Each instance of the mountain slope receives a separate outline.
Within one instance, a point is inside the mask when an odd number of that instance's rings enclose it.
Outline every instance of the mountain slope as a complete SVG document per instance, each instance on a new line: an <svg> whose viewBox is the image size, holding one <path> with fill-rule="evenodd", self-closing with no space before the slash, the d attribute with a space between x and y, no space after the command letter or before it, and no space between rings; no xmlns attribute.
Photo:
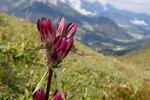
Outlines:
<svg viewBox="0 0 150 100"><path fill-rule="evenodd" d="M137 74L137 69L131 71L130 67L114 58L110 57L106 57L100 54L77 42L75 42L75 48L70 52L68 56L63 62L61 68L56 69L58 79L58 83L67 93L67 99L71 100L86 99L92 99L96 100L103 99L122 99L120 98L131 100L136 100L141 97L145 99L149 97L148 93L150 92L148 85L142 85L146 87L139 86L141 80L137 79L137 76L142 75L143 72L140 70L141 74ZM0 13L0 99L5 100L5 99L22 100L32 100L31 93L32 90L38 82L44 73L47 65L47 60L42 50L35 52L30 53L30 55L27 55L32 49L40 44L40 35L37 29L35 24L29 22L22 19L18 19L14 17L6 15L7 14ZM52 87L51 91L55 91L55 87L59 89L55 83L57 82L53 80L52 83Z"/></svg>
<svg viewBox="0 0 150 100"><path fill-rule="evenodd" d="M129 51L135 48L137 48L136 47L131 44L134 44L136 42L140 41L132 35L128 33L125 29L119 26L113 21L110 19L106 17L90 18L87 17L82 15L78 12L70 7L69 5L58 0L57 5L56 5L48 0L44 0L43 2L39 2L36 0L17 0L13 1L9 0L0 0L0 10L5 12L11 15L15 15L15 16L27 19L33 22L35 22L37 19L43 17L41 16L50 17L53 21L54 24L59 17L64 17L69 21L73 21L78 24L79 28L78 33L80 34L76 35L76 37L77 40L96 50L105 54L109 54L115 52L116 54L121 51L123 55L125 52L123 51ZM129 48L127 47L131 47L132 48Z"/></svg>
<svg viewBox="0 0 150 100"><path fill-rule="evenodd" d="M144 71L149 71L150 61L149 63L150 53L150 48L149 44L150 42L148 38L144 43L141 43L141 47L138 49L132 52L128 53L125 55L121 57L119 57L120 59L121 60L125 62L131 63L134 64L139 67L144 67L142 68L146 70Z"/></svg>

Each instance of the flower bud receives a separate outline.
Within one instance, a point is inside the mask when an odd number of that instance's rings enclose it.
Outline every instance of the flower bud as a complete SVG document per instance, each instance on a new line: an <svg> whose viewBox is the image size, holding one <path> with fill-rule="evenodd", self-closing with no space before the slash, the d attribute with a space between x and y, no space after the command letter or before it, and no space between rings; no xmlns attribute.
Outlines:
<svg viewBox="0 0 150 100"><path fill-rule="evenodd" d="M55 35L53 31L53 26L51 20L47 18L46 20L43 16L42 20L38 19L37 23L37 27L40 33L43 46L44 45L48 44L52 44L52 43L55 39L56 36Z"/></svg>
<svg viewBox="0 0 150 100"><path fill-rule="evenodd" d="M67 38L73 38L74 35L77 29L77 24L73 23L69 23L67 26L66 30L66 34Z"/></svg>
<svg viewBox="0 0 150 100"><path fill-rule="evenodd" d="M38 91L34 93L32 97L33 97L33 100L45 100L45 94L43 90L41 89L39 90Z"/></svg>
<svg viewBox="0 0 150 100"><path fill-rule="evenodd" d="M65 25L66 22L64 18L60 18L57 22L56 24L55 31L56 36L60 35L60 37L63 33L65 28L66 23Z"/></svg>
<svg viewBox="0 0 150 100"><path fill-rule="evenodd" d="M56 90L53 95L51 99L49 100L63 100L63 99L60 94L58 90ZM64 97L66 98L67 94L68 93L64 93Z"/></svg>

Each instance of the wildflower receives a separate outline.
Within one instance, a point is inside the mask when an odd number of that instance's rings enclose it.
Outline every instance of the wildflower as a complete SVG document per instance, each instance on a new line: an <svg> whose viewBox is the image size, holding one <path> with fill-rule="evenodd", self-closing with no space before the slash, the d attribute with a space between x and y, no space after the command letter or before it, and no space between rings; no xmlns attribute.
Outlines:
<svg viewBox="0 0 150 100"><path fill-rule="evenodd" d="M73 37L77 29L77 24L73 23L69 23L66 27L66 22L64 18L60 18L57 22L54 30L53 27L51 20L48 18L43 18L40 20L39 18L37 22L37 27L40 33L41 37L42 45L45 46L46 46L45 51L46 54L48 58L49 63L53 66L51 67L57 67L58 64L66 57L70 50L73 45L74 40ZM33 96L33 99L36 100L48 100L49 96L50 87L52 78L53 71L52 68L50 68L48 81L47 86L46 95L45 97L44 91L40 90L36 92ZM60 94L58 90L56 90L51 100L63 100L63 99ZM64 93L65 97L66 97L66 92L65 95Z"/></svg>
<svg viewBox="0 0 150 100"><path fill-rule="evenodd" d="M58 64L61 60L65 58L69 52L73 44L73 37L77 29L77 24L70 22L72 23L69 23L66 27L66 22L64 18L61 18L57 21L55 29L53 31L53 28L51 20L47 18L48 19L42 18L42 20L38 19L37 24L38 29L41 35L42 44L44 45L48 45L49 46L50 44L50 50L49 47L45 50L47 57L48 55L49 61L53 64ZM51 50L53 51L50 51Z"/></svg>
<svg viewBox="0 0 150 100"><path fill-rule="evenodd" d="M52 47L52 54L50 60L53 64L58 64L61 60L65 58L69 52L72 46L74 41L73 38L69 38L67 39L66 37L62 37L60 36L56 38L54 42L54 45Z"/></svg>
<svg viewBox="0 0 150 100"><path fill-rule="evenodd" d="M45 94L43 90L41 89L39 90L33 94L33 100L45 100Z"/></svg>
<svg viewBox="0 0 150 100"><path fill-rule="evenodd" d="M54 41L52 48L52 52L51 55L52 53L50 60L53 64L57 64L65 58L68 54L70 50L73 45L74 39L73 41L73 37L77 29L77 25L74 23L69 23L66 28L65 23L65 21L63 17L62 19L59 19L56 25L57 26L58 23L60 23L60 20L64 20L62 21L63 23L64 24L59 26L61 26L61 31L56 27L57 31L55 31L57 37L56 38Z"/></svg>
<svg viewBox="0 0 150 100"><path fill-rule="evenodd" d="M95 72L92 72L92 76L95 76Z"/></svg>
<svg viewBox="0 0 150 100"><path fill-rule="evenodd" d="M56 90L53 95L51 99L52 100L63 100L63 99L60 94L58 90ZM64 95L65 99L67 95L65 92Z"/></svg>
<svg viewBox="0 0 150 100"><path fill-rule="evenodd" d="M51 21L48 17L47 19L43 17L40 21L40 19L38 19L37 24L37 26L41 36L41 40L43 45L52 44L55 39L56 36L54 32L53 31L53 26Z"/></svg>

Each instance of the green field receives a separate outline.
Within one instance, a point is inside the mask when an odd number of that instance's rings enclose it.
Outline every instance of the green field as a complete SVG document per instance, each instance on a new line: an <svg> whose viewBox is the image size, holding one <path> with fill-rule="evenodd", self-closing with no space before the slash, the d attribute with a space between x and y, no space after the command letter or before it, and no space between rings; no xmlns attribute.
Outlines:
<svg viewBox="0 0 150 100"><path fill-rule="evenodd" d="M75 47L64 60L62 64L61 63L61 68L56 69L57 77L57 85L54 77L52 83L52 88L50 94L51 96L56 88L61 89L67 92L67 100L149 100L150 96L150 81L149 83L150 70L146 70L147 67L142 67L142 65L138 65L134 63L128 62L137 58L133 55L131 60L127 61L124 60L132 57L107 57L92 50L76 41L75 42ZM45 55L42 50L32 53L28 55L27 54L36 47L40 45L40 34L36 28L36 24L1 13L0 14L0 100L32 100L32 90L36 85L39 81L44 73L47 67L47 59ZM45 84L48 82L44 82L43 88L45 91ZM96 75L92 75L93 72ZM149 58L144 58L147 60Z"/></svg>

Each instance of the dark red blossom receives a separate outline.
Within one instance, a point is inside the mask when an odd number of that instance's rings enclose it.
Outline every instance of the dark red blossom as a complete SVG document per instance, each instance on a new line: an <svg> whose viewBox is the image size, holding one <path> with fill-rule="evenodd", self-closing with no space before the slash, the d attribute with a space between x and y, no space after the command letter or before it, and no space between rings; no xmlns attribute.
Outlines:
<svg viewBox="0 0 150 100"><path fill-rule="evenodd" d="M66 22L64 18L60 18L57 22L54 31L53 28L52 23L50 19L46 18L48 19L42 18L42 20L38 20L37 22L37 26L39 31L41 35L42 44L44 45L47 44L45 45L50 45L53 47L49 49L53 50L51 52L48 48L46 51L47 56L49 57L49 61L53 64L58 64L61 60L65 58L69 52L72 46L74 41L73 38L74 35L77 29L77 24L70 22L72 23L69 23L66 27Z"/></svg>
<svg viewBox="0 0 150 100"><path fill-rule="evenodd" d="M47 19L43 17L42 20L38 19L37 24L37 26L41 36L41 40L43 45L48 44L52 44L55 39L56 36L53 30L53 26L51 20L47 18Z"/></svg>
<svg viewBox="0 0 150 100"><path fill-rule="evenodd" d="M65 37L58 36L55 40L53 45L52 48L52 54L50 60L53 64L58 64L61 60L65 58L69 52L72 46L74 41L73 38L68 38L64 36Z"/></svg>
<svg viewBox="0 0 150 100"><path fill-rule="evenodd" d="M63 99L58 90L56 90L53 95L51 99L49 100L63 100ZM66 98L67 94L68 93L64 93L64 97Z"/></svg>
<svg viewBox="0 0 150 100"><path fill-rule="evenodd" d="M33 100L45 100L45 94L43 90L41 89L39 90L33 94Z"/></svg>

